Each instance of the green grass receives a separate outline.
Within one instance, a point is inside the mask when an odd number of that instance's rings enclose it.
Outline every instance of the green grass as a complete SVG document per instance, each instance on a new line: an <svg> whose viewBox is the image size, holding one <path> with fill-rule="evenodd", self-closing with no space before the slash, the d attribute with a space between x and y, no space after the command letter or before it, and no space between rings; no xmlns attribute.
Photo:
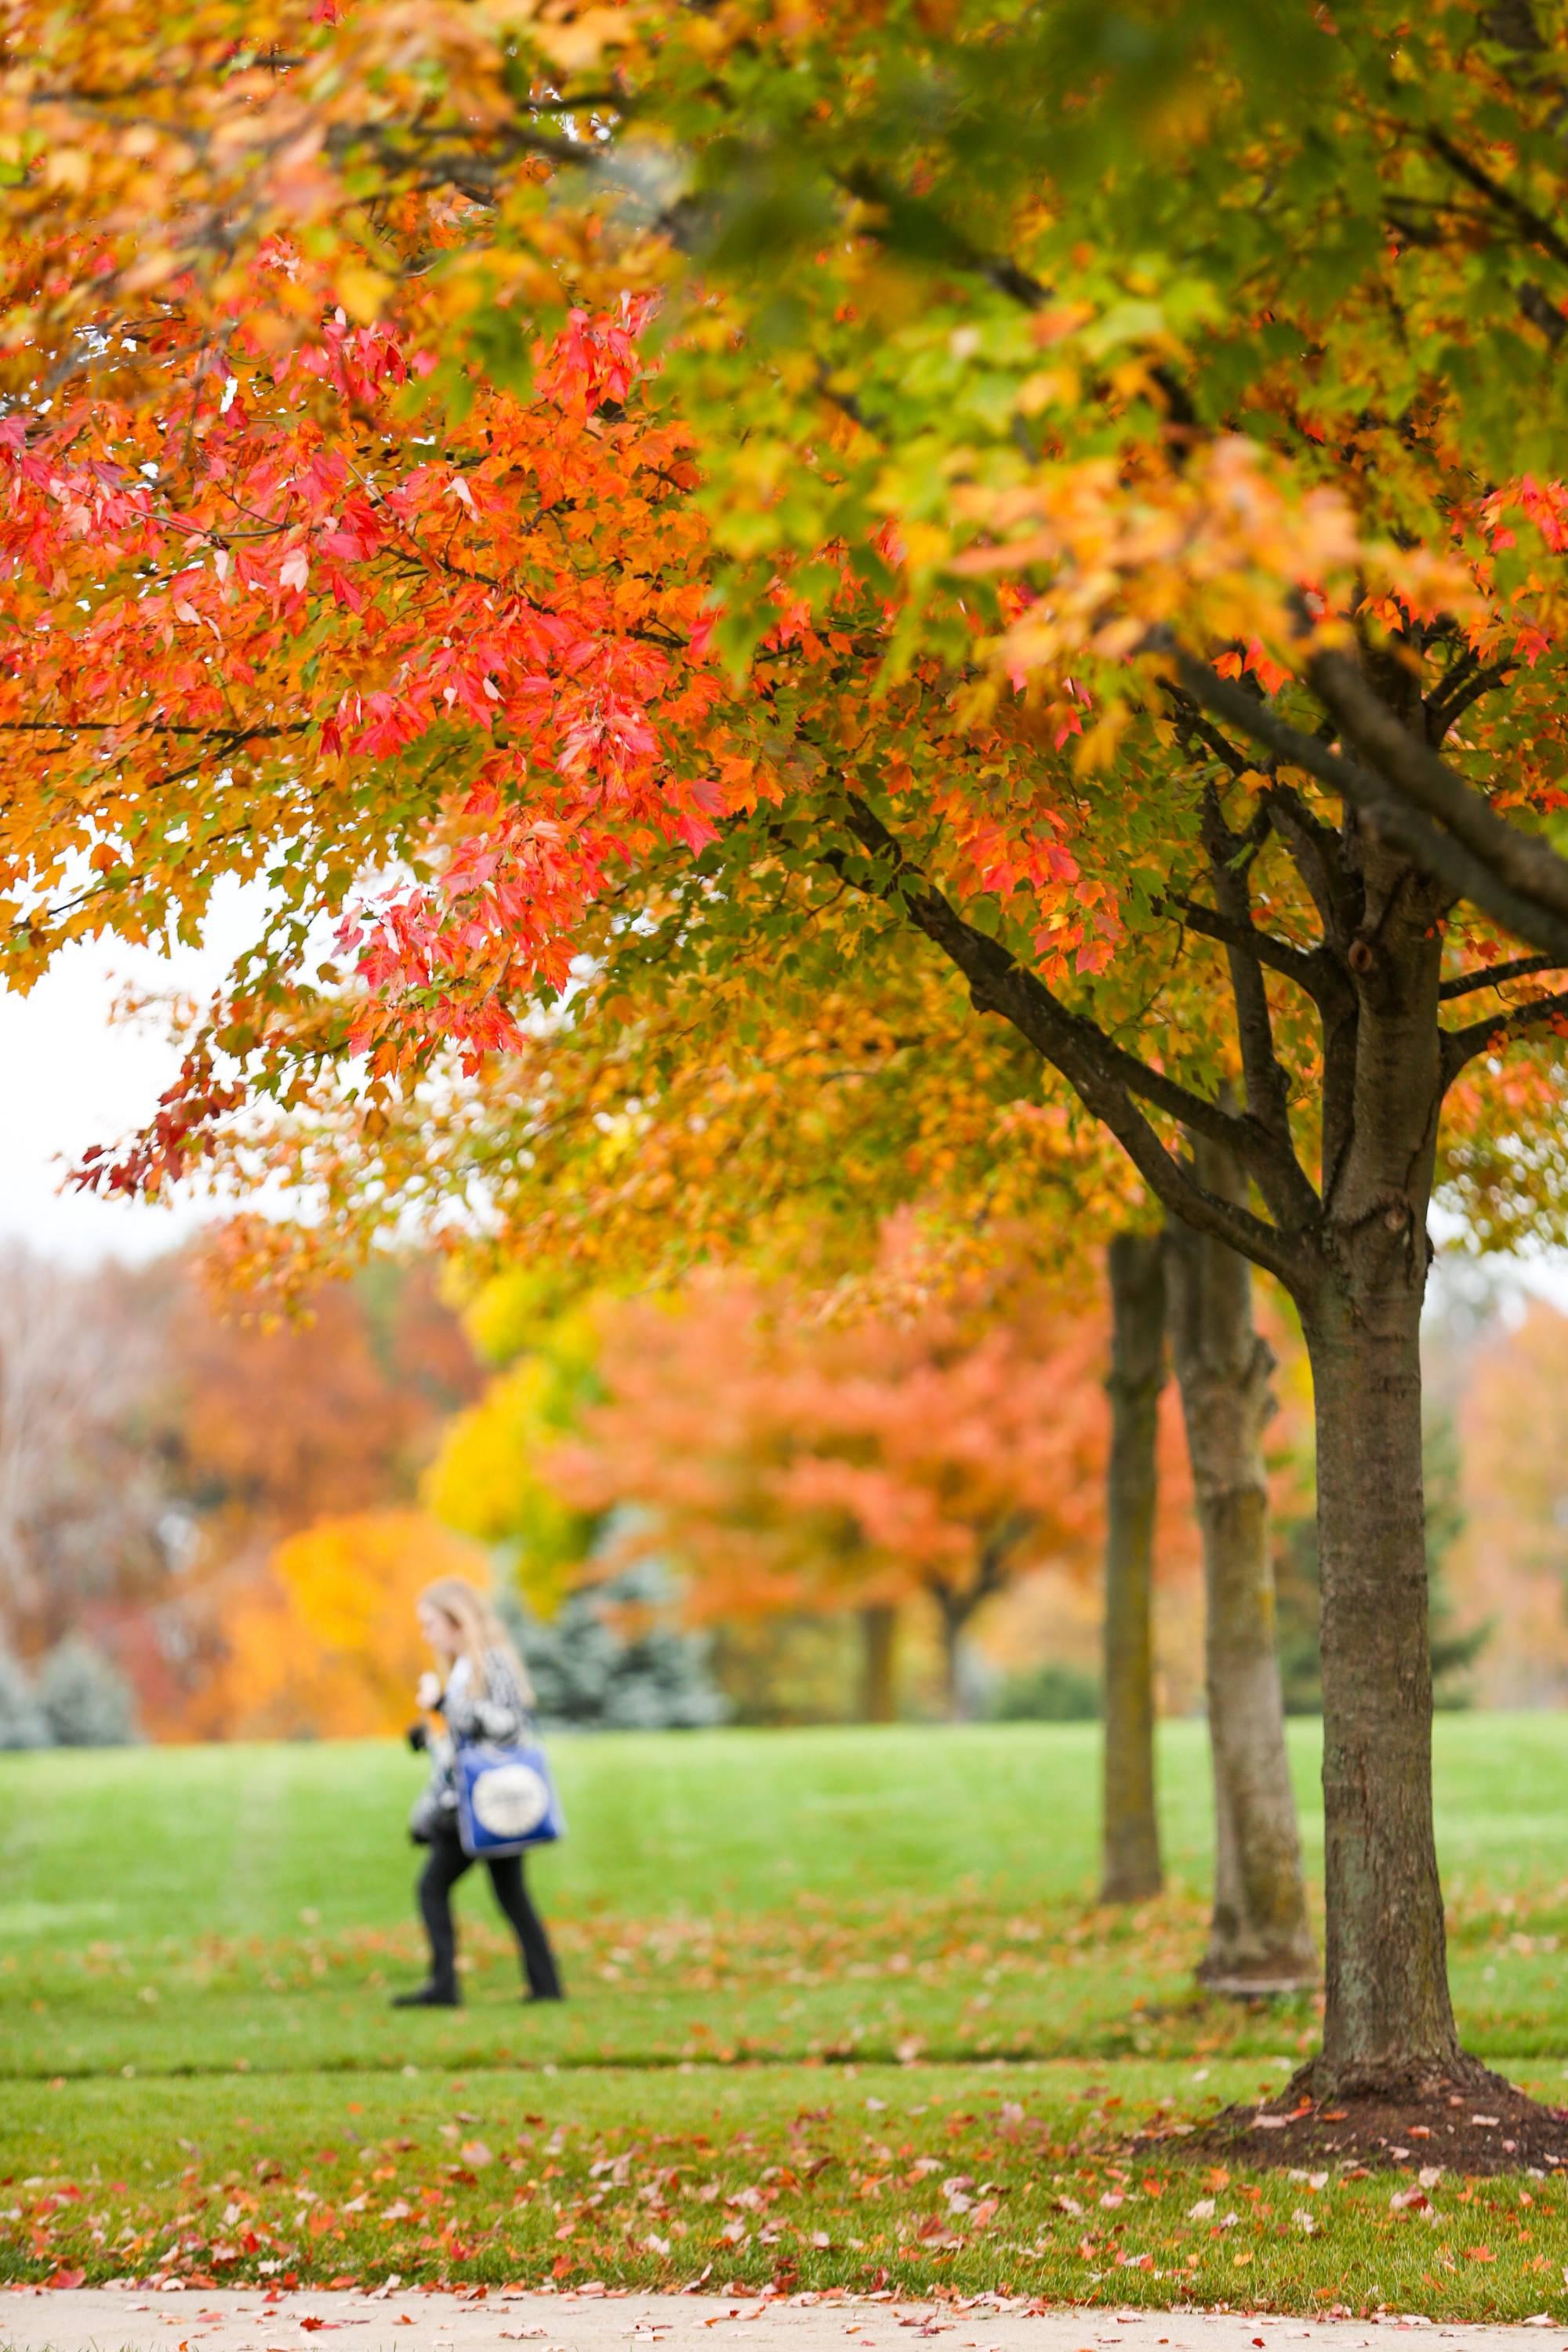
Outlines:
<svg viewBox="0 0 1568 2352"><path fill-rule="evenodd" d="M1279 2082L1316 2037L1313 2004L1243 2011L1194 1994L1207 1863L1207 1766L1200 1727L1177 1724L1161 1735L1169 1895L1131 1915L1093 1906L1098 1746L1080 1727L605 1738L557 1744L572 1838L530 1866L574 1994L563 2011L526 2011L482 1882L461 1888L467 2006L409 2017L386 2002L421 1967L403 1822L419 1769L390 1746L165 1750L0 1759L0 2275L575 2279L870 2284L979 2286L1121 2302L1221 2299L1300 2308L1396 2306L1473 2319L1563 2308L1568 2214L1559 2183L1440 2184L1437 2222L1389 2210L1389 2182L1205 2181L1181 2168L1179 2141L1152 2168L1117 2158L1127 2118L1158 2111L1188 2118ZM1563 2096L1568 2027L1568 1720L1461 1716L1438 1724L1437 1792L1457 1998L1468 2042L1547 2097ZM1310 1868L1318 1869L1315 1727L1292 1727Z"/></svg>

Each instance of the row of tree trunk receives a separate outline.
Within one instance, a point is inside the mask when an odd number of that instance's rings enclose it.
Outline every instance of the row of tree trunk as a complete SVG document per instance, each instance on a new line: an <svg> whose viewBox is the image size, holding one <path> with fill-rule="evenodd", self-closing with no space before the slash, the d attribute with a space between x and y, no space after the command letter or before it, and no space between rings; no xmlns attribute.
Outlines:
<svg viewBox="0 0 1568 2352"><path fill-rule="evenodd" d="M1215 1814L1214 1901L1208 1943L1198 1975L1215 1990L1243 1995L1297 1990L1318 1982L1319 1964L1309 1919L1278 1659L1264 1436L1273 1409L1273 1354L1255 1324L1251 1265L1223 1244L1174 1223L1160 1234L1121 1233L1110 1245L1111 1428L1105 1579L1102 1900L1121 1905L1152 1897L1163 1885L1154 1769L1152 1586L1159 1402L1173 1368L1186 1428L1204 1565L1206 1687ZM878 1603L862 1610L864 1717L889 1721L895 1711L896 1609ZM1246 1177L1223 1147L1194 1138L1195 1173L1209 1193L1246 1204Z"/></svg>
<svg viewBox="0 0 1568 2352"><path fill-rule="evenodd" d="M1181 1394L1202 1544L1205 1606L1205 1673L1215 1811L1215 1887L1210 1935L1199 1976L1215 1989L1239 1994L1293 1990L1317 1981L1318 1965L1307 1910L1295 1801L1289 1772L1278 1656L1263 1433L1272 1411L1273 1355L1255 1325L1250 1266L1223 1244L1176 1226L1163 1234L1121 1234L1108 1253L1113 1331L1109 1389L1112 1414L1106 1569L1102 1900L1136 1902L1160 1891L1162 1873L1154 1782L1152 1596L1158 1408L1167 1374L1167 1341ZM1197 1175L1210 1193L1245 1202L1245 1178L1219 1146L1196 1142Z"/></svg>

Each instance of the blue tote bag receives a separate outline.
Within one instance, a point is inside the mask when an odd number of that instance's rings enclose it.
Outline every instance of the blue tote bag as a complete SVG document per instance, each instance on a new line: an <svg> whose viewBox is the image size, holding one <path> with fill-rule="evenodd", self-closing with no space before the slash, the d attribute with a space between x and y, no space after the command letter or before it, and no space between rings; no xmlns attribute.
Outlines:
<svg viewBox="0 0 1568 2352"><path fill-rule="evenodd" d="M459 1835L464 1852L476 1860L503 1859L563 1838L566 1825L545 1752L537 1740L526 1739L506 1747L479 1742L460 1744L454 1756Z"/></svg>

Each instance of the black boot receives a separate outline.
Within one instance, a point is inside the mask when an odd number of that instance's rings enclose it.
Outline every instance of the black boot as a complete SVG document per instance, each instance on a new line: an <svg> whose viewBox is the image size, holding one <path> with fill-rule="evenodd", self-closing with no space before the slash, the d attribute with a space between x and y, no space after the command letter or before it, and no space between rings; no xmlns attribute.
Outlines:
<svg viewBox="0 0 1568 2352"><path fill-rule="evenodd" d="M461 1994L456 1986L445 1986L432 1980L416 1989L395 1996L391 2005L400 2008L425 2007L456 2007L461 2005Z"/></svg>
<svg viewBox="0 0 1568 2352"><path fill-rule="evenodd" d="M522 1996L523 2005L565 2001L566 1996L563 1990L558 1987L551 1990L527 1990Z"/></svg>

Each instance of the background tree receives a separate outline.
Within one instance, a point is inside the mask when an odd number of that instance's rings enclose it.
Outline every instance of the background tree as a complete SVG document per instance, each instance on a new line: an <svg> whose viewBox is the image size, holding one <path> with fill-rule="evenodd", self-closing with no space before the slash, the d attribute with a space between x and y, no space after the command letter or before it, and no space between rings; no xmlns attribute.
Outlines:
<svg viewBox="0 0 1568 2352"><path fill-rule="evenodd" d="M478 1387L479 1370L456 1318L437 1299L429 1269L381 1264L351 1285L319 1285L293 1311L247 1322L190 1276L178 1287L165 1332L163 1378L150 1408L169 1507L178 1517L184 1554L178 1584L162 1596L165 1615L149 1624L118 1610L113 1632L131 1655L161 1630L170 1656L163 1706L188 1736L218 1737L309 1727L324 1735L401 1727L407 1685L402 1670L418 1636L384 1624L370 1642L365 1671L374 1697L359 1691L330 1607L308 1608L300 1595L345 1587L360 1563L373 1612L388 1577L397 1588L392 1613L410 1612L413 1593L398 1560L416 1561L420 1539L409 1516L448 1414ZM319 1674L310 1661L327 1652L341 1654ZM300 1560L287 1550L295 1538L308 1540ZM274 1637L282 1647L277 1664L266 1663Z"/></svg>
<svg viewBox="0 0 1568 2352"><path fill-rule="evenodd" d="M207 1735L268 1738L395 1736L415 1718L414 1689L430 1660L415 1615L418 1592L440 1575L455 1575L482 1586L488 1580L486 1555L423 1513L405 1508L319 1518L278 1544L260 1570L232 1580L221 1622L222 1641L203 1695L199 1719Z"/></svg>
<svg viewBox="0 0 1568 2352"><path fill-rule="evenodd" d="M574 1572L595 1542L595 1517L567 1500L547 1475L546 1462L600 1392L598 1337L590 1297L565 1298L561 1281L513 1268L481 1285L468 1303L466 1327L479 1349L499 1370L476 1400L447 1427L423 1487L427 1505L447 1526L484 1545L504 1561L506 1575L535 1618L550 1622L570 1592Z"/></svg>
<svg viewBox="0 0 1568 2352"><path fill-rule="evenodd" d="M138 1731L133 1697L123 1677L100 1651L75 1635L68 1637L47 1654L37 1679L36 1698L50 1738L56 1745L77 1747L121 1746L135 1740Z"/></svg>
<svg viewBox="0 0 1568 2352"><path fill-rule="evenodd" d="M3 1637L36 1671L71 1643L68 1660L88 1653L135 1693L134 1710L154 1735L226 1736L252 1721L247 1690L255 1654L237 1680L225 1662L252 1641L252 1616L285 1608L271 1560L279 1543L318 1522L410 1504L448 1412L477 1387L479 1373L455 1318L439 1305L428 1270L384 1263L301 1304L298 1319L245 1322L205 1293L193 1262L175 1255L140 1269L68 1270L16 1253L0 1317L0 1460L5 1466L6 1581L0 1601ZM300 1672L317 1635L296 1622ZM329 1708L311 1717L320 1730L343 1729Z"/></svg>
<svg viewBox="0 0 1568 2352"><path fill-rule="evenodd" d="M1209 1944L1199 1976L1220 1989L1298 1989L1316 1982L1317 1958L1306 1906L1299 1828L1283 1732L1284 1706L1263 1434L1274 1411L1274 1353L1256 1326L1248 1263L1223 1244L1177 1226L1167 1234L1173 1350L1186 1425L1205 1561L1206 1684L1215 1805L1215 1898ZM1208 1191L1237 1200L1244 1192L1238 1171L1200 1139L1193 1157Z"/></svg>
<svg viewBox="0 0 1568 2352"><path fill-rule="evenodd" d="M730 1712L728 1698L712 1677L710 1638L679 1624L679 1584L661 1560L650 1556L568 1594L548 1621L532 1614L512 1591L502 1591L500 1606L514 1626L533 1685L540 1718L547 1726L614 1729L700 1729L725 1721Z"/></svg>
<svg viewBox="0 0 1568 2352"><path fill-rule="evenodd" d="M1152 1591L1155 1519L1159 1496L1157 1435L1160 1400L1167 1380L1165 1274L1161 1235L1130 1231L1115 1236L1108 1252L1111 1339L1108 1390L1111 1426L1107 1498L1101 1900L1113 1903L1137 1902L1160 1892L1163 1881L1155 1788L1152 1653Z"/></svg>
<svg viewBox="0 0 1568 2352"><path fill-rule="evenodd" d="M15 1244L0 1256L0 1623L22 1650L33 1654L59 1642L90 1604L121 1595L147 1595L168 1577L175 1532L169 1523L170 1498L156 1450L147 1443L153 1396L164 1365L160 1343L165 1304L163 1277L107 1269L98 1275L72 1274Z"/></svg>
<svg viewBox="0 0 1568 2352"><path fill-rule="evenodd" d="M623 1307L606 1321L602 1366L605 1402L584 1416L582 1439L556 1458L572 1494L597 1504L635 1497L652 1516L640 1540L669 1548L695 1577L691 1603L704 1616L811 1606L900 1609L917 1595L932 1604L942 1632L948 1706L961 1706L960 1643L974 1611L1027 1566L1049 1555L1091 1559L1103 1522L1104 1422L1091 1371L1103 1338L1100 1318L1016 1263L955 1281L945 1298L922 1296L919 1313L837 1304L784 1286L710 1277L668 1304ZM1181 1487L1172 1480L1168 1525L1180 1526Z"/></svg>
<svg viewBox="0 0 1568 2352"><path fill-rule="evenodd" d="M31 1681L16 1659L8 1651L0 1651L0 1749L29 1749L48 1745L50 1733Z"/></svg>

